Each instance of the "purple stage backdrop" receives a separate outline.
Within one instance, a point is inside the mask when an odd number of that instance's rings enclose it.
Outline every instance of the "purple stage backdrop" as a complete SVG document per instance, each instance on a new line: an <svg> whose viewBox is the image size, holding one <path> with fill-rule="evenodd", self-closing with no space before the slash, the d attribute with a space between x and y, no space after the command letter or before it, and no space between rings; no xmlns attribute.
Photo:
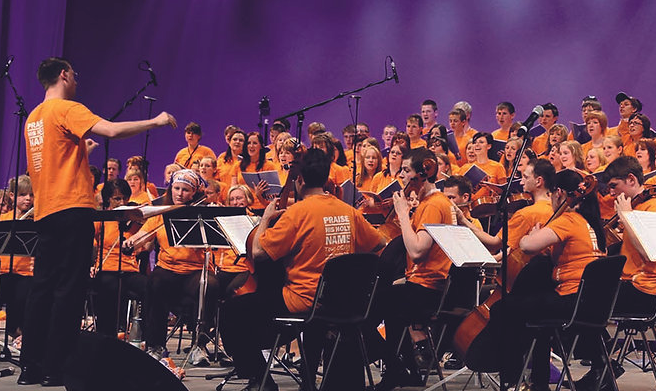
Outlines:
<svg viewBox="0 0 656 391"><path fill-rule="evenodd" d="M231 123L250 131L257 129L259 100L266 94L271 98L272 119L383 78L385 57L391 55L397 64L400 84L389 82L361 93L360 119L368 123L376 137L388 122L402 128L408 115L418 111L421 101L429 97L439 102L439 122L447 122L447 113L456 101L467 100L473 105L472 127L486 131L497 129L493 111L497 102L509 100L517 107L517 120L524 120L534 105L551 101L561 109L560 122L580 121L580 100L589 93L599 97L613 127L620 120L614 96L620 90L641 98L646 115L656 115L656 94L653 89L656 76L649 64L656 63L654 46L656 2L646 1L481 1L342 1L319 2L297 1L210 1L116 0L103 2L84 0L0 0L0 59L15 55L10 73L18 92L24 96L28 112L42 100L43 92L35 77L38 62L47 56L62 55L70 59L79 75L77 99L105 118L111 117L150 77L136 67L141 60L150 60L160 86L147 88L145 94L157 98L153 114L165 109L175 115L182 129L190 120L200 123L205 134L201 143L212 147L217 153L224 150L223 129ZM0 185L14 173L16 121L13 93L3 78L0 117ZM148 150L151 181L161 184L163 168L185 144L182 131L164 128L152 130ZM320 121L341 138L341 129L351 121L346 98L307 112L305 123ZM145 134L130 139L111 142L110 155L123 160L144 151ZM124 120L144 119L148 113L148 104L141 96L118 119ZM100 148L92 154L91 163L101 166L104 155ZM24 144L20 153L25 166Z"/></svg>

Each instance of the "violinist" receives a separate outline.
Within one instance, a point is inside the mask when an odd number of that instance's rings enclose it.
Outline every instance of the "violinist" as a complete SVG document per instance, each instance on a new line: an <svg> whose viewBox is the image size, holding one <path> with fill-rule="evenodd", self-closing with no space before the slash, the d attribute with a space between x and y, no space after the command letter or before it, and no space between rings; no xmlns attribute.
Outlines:
<svg viewBox="0 0 656 391"><path fill-rule="evenodd" d="M339 255L357 252L379 251L384 245L384 241L377 232L358 211L331 195L324 193L323 187L329 176L333 154L328 155L319 149L312 148L305 153L300 162L300 175L295 182L296 191L302 199L285 210L276 210L276 202L272 202L267 206L254 238L252 251L255 263L282 262L287 275L281 289L238 296L227 301L222 308L221 324L224 346L232 357L240 377L250 379L246 390L255 390L259 386L266 363L260 349L269 347L274 335L271 321L274 315L297 314L308 311L311 307L318 282L326 261ZM353 365L354 376L332 376L333 381L360 380L360 388L364 382L362 366ZM279 390L270 375L265 381L264 391ZM324 227L334 228L340 234L327 233ZM278 215L280 219L269 229L269 223ZM260 276L258 282L259 286L265 276ZM337 366L344 363L336 359ZM356 350L352 356L359 357ZM351 386L343 389L355 389Z"/></svg>
<svg viewBox="0 0 656 391"><path fill-rule="evenodd" d="M419 205L411 219L409 215L410 207L404 193L397 193L393 196L395 212L398 216L404 244L407 252L405 278L405 284L393 285L385 298L385 306L383 314L386 332L383 357L386 369L380 382L376 387L377 391L390 390L398 386L413 385L421 385L421 378L409 343L403 345L402 350L403 361L395 354L405 327L411 324L416 316L434 310L441 296L451 264L451 261L425 230L422 224L455 224L455 216L449 199L435 188L434 183L438 170L428 170L427 164L436 164L434 155L424 147L411 151L404 157L400 176L405 186L411 182L418 187Z"/></svg>
<svg viewBox="0 0 656 391"><path fill-rule="evenodd" d="M482 226L479 220L472 217L470 213L469 205L471 201L472 189L471 181L466 177L457 175L453 175L445 179L443 192L447 197L450 200L461 210L465 218L475 226L482 230Z"/></svg>
<svg viewBox="0 0 656 391"><path fill-rule="evenodd" d="M97 332L116 338L118 271L118 265L120 246L118 221L106 221L104 225L102 252L102 261L95 264L92 274L95 274L97 295L95 305ZM121 254L122 288L122 296L127 297L129 292L132 297L142 300L145 296L146 283L147 277L139 272L139 266L134 255ZM104 208L111 210L126 204L131 194L131 188L124 179L115 179L107 182L101 191ZM101 222L95 222L95 239L97 247L101 237ZM119 314L126 314L122 309ZM122 300L122 305L126 301Z"/></svg>
<svg viewBox="0 0 656 391"><path fill-rule="evenodd" d="M651 313L656 305L656 267L645 255L640 252L634 244L634 239L629 230L625 230L621 251L621 254L627 257L622 276L622 283L615 309L617 313L642 314ZM642 169L636 158L629 156L622 156L611 163L603 174L607 177L611 196L616 196L615 205L617 212L635 210L656 212L656 198L650 198L636 205L632 205L632 200L641 195L645 190Z"/></svg>
<svg viewBox="0 0 656 391"><path fill-rule="evenodd" d="M533 159L528 162L522 176L521 182L524 191L533 197L534 203L519 210L512 215L508 222L509 233L508 240L508 252L518 248L520 239L529 233L536 224L544 224L549 219L553 212L549 193L549 189L553 187L555 176L555 170L549 162L543 159ZM495 236L489 235L482 229L474 224L463 214L458 213L458 224L468 226L484 245L493 253L497 253L502 247L502 231ZM497 260L501 258L498 253Z"/></svg>
<svg viewBox="0 0 656 391"><path fill-rule="evenodd" d="M6 304L7 320L6 330L12 338L17 338L22 332L26 301L32 282L34 257L14 256L10 271L10 256L4 255L0 258L0 295ZM15 178L10 179L8 189L8 196L12 202L16 201L16 219L21 220L29 218L34 202L34 197L30 177L22 174L18 179L18 187ZM9 209L7 212L0 214L0 221L14 220L13 209Z"/></svg>
<svg viewBox="0 0 656 391"><path fill-rule="evenodd" d="M519 377L522 365L522 356L527 349L532 335L525 323L548 319L565 318L571 315L577 299L576 295L583 271L587 264L605 254L605 239L600 217L596 194L591 190L579 196L583 178L579 173L571 170L563 170L555 175L555 181L551 189L551 202L553 210L560 214L543 227L539 224L528 234L519 241L520 250L528 254L536 254L551 247L551 263L539 258L533 259L529 265L533 272L538 268L543 268L545 272L553 265L550 279L544 275L539 281L537 272L531 274L536 280L524 281L522 292L515 292L520 281L516 281L510 294L492 306L488 326L503 344L499 343L498 350L502 360L502 370L508 379L513 381ZM550 344L547 336L539 336L533 354L531 377L531 390L549 390L549 360ZM590 357L595 365L601 361L602 352L590 350ZM582 379L581 384L577 383L577 389L590 389L587 379Z"/></svg>
<svg viewBox="0 0 656 391"><path fill-rule="evenodd" d="M145 337L148 354L160 360L164 351L168 317L172 304L177 303L183 297L191 297L198 306L199 282L205 260L203 250L170 246L163 224L163 217L159 215L147 220L141 230L126 240L125 247L135 247L135 252L141 247L148 247L156 239L160 247L157 264L155 268L148 277L145 306ZM164 197L164 204L185 205L202 196L202 178L192 170L186 169L175 172L172 177L172 182ZM206 304L204 312L204 320L205 332L209 331L209 326L214 318L219 289L218 282L212 273L213 265L209 264L210 272L207 277ZM191 355L192 364L200 366L210 364L203 348L208 341L202 333L197 343L199 349Z"/></svg>

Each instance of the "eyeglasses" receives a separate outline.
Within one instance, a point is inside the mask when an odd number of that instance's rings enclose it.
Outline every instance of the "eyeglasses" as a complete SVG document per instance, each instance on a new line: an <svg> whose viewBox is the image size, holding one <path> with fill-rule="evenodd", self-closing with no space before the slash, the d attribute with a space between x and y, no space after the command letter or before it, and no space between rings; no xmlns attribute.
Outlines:
<svg viewBox="0 0 656 391"><path fill-rule="evenodd" d="M629 123L630 125L643 126L643 123L640 121L630 121Z"/></svg>

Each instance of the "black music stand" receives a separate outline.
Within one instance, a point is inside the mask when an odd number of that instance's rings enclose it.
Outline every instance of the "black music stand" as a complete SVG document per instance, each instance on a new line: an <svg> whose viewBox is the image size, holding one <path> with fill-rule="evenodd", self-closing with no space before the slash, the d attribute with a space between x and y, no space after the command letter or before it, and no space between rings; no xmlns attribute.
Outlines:
<svg viewBox="0 0 656 391"><path fill-rule="evenodd" d="M205 259L199 282L199 293L197 318L195 328L195 336L190 350L183 361L182 368L186 366L193 351L198 347L197 342L202 331L203 319L209 262L211 257L211 249L222 247L230 249L230 245L214 218L220 216L246 215L246 209L238 207L222 207L188 206L163 214L164 226L166 230L169 245L173 247L200 248L204 249ZM215 346L219 344L215 341ZM210 340L210 336L206 335Z"/></svg>
<svg viewBox="0 0 656 391"><path fill-rule="evenodd" d="M28 220L8 220L0 222L0 255L8 255L10 258L9 273L13 273L13 256L25 256L34 257L38 238L34 221ZM0 353L0 361L6 361L18 366L19 364L18 360L14 359L8 346L8 337L7 320L5 323L5 333L2 351ZM9 308L7 308L7 317L9 312Z"/></svg>

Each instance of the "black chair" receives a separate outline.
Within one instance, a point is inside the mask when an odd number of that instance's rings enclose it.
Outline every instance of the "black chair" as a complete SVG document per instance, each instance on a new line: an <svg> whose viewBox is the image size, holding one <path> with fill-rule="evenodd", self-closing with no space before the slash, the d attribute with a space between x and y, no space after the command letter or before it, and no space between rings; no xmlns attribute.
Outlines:
<svg viewBox="0 0 656 391"><path fill-rule="evenodd" d="M305 327L311 324L320 324L325 325L337 332L336 338L328 359L325 363L323 377L319 390L322 390L328 378L331 366L344 331L352 331L357 334L360 351L367 374L370 385L374 385L363 337L361 326L368 318L378 282L377 274L379 259L377 255L369 253L364 254L348 254L336 257L327 261L317 287L313 304L309 313L303 317L295 317L275 318L274 322L284 329L292 328L298 343L304 371L303 376L306 389L313 389L312 376L307 370L308 364L301 332ZM283 333L281 329L277 334L263 375L260 391L265 384L272 362L279 347L280 339Z"/></svg>
<svg viewBox="0 0 656 391"><path fill-rule="evenodd" d="M598 390L606 374L607 369L610 373L615 391L618 391L617 386L604 340L602 335L609 322L618 293L621 273L626 259L623 255L601 258L591 262L585 267L578 290L576 303L570 319L559 319L547 320L536 323L528 323L527 327L532 328L539 332L551 332L557 343L558 353L563 359L563 368L556 390L560 390L566 375L572 391L576 390L569 368L569 362L572 357L577 343L581 334L588 333L597 336L601 349L604 353L602 357L605 367L598 385ZM528 352L515 390L518 391L529 363L537 338L534 337ZM569 353L565 351L560 332L574 333L574 338Z"/></svg>
<svg viewBox="0 0 656 391"><path fill-rule="evenodd" d="M655 338L656 336L656 330L655 326L656 320L656 307L651 314L622 314L614 313L610 320L618 322L615 334L613 338L612 346L609 352L614 353L619 340L620 332L624 333L624 340L618 354L618 360L620 364L625 360L638 367L644 372L651 370L656 379L656 361L649 341L647 337L647 331L651 330ZM629 353L629 346L633 345L634 341L634 337L640 333L642 345L642 363L635 362L627 357Z"/></svg>

